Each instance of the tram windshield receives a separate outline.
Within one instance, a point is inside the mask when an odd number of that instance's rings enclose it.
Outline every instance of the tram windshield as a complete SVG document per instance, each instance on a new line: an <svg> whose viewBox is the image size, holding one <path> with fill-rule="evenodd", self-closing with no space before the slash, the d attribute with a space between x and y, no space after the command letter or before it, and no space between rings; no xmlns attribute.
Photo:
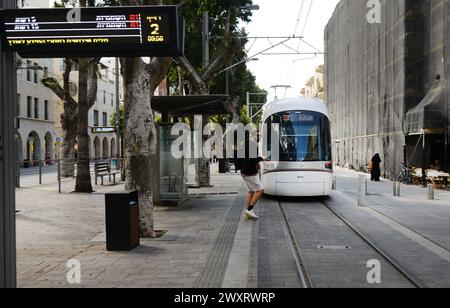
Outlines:
<svg viewBox="0 0 450 308"><path fill-rule="evenodd" d="M266 122L270 131L271 123L279 124L280 134L280 161L290 162L305 161L303 162L326 161L331 161L332 157L331 152L331 145L330 126L328 118L321 113L308 111L288 111L275 114L268 118ZM268 133L268 138L267 143L269 151L270 149L271 141L270 139L271 133Z"/></svg>

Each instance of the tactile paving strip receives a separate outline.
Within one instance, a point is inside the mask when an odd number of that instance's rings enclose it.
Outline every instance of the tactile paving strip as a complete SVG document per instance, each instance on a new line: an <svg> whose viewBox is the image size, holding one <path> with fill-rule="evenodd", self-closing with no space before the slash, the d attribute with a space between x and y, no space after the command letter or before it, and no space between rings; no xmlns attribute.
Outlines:
<svg viewBox="0 0 450 308"><path fill-rule="evenodd" d="M241 219L244 206L245 197L242 191L236 198L234 203L227 217L224 225L219 233L208 257L204 269L194 284L194 288L220 288L222 285L230 256L233 246L235 237L240 219Z"/></svg>

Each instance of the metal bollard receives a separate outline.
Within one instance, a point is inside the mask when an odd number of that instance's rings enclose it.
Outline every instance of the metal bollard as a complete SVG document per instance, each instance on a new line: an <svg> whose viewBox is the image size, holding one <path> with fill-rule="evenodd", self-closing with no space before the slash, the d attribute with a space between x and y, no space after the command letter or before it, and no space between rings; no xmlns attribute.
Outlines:
<svg viewBox="0 0 450 308"><path fill-rule="evenodd" d="M367 185L367 179L365 175L360 175L359 178L359 185L358 202L358 206L366 206Z"/></svg>
<svg viewBox="0 0 450 308"><path fill-rule="evenodd" d="M39 185L42 185L42 161L39 161Z"/></svg>
<svg viewBox="0 0 450 308"><path fill-rule="evenodd" d="M337 181L336 177L333 177L332 182L332 190L336 190L337 188Z"/></svg>
<svg viewBox="0 0 450 308"><path fill-rule="evenodd" d="M20 164L18 161L16 164L16 188L20 188Z"/></svg>
<svg viewBox="0 0 450 308"><path fill-rule="evenodd" d="M57 171L58 187L58 192L61 193L61 163L59 159L57 162Z"/></svg>
<svg viewBox="0 0 450 308"><path fill-rule="evenodd" d="M393 196L396 197L400 197L401 193L401 183L397 181L393 182Z"/></svg>
<svg viewBox="0 0 450 308"><path fill-rule="evenodd" d="M433 184L428 184L428 200L434 200L435 198L435 188Z"/></svg>

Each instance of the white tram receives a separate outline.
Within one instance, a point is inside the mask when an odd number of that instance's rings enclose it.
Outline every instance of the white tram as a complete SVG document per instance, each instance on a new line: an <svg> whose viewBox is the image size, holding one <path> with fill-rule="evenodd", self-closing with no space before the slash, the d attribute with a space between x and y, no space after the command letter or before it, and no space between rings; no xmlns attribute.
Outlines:
<svg viewBox="0 0 450 308"><path fill-rule="evenodd" d="M267 104L263 108L263 121L269 129L263 132L262 139L270 152L271 148L271 137L272 123L279 125L279 156L277 161L270 159L262 163L262 179L266 194L274 196L297 197L327 196L332 192L333 171L330 123L326 105L319 100L303 98L277 100Z"/></svg>

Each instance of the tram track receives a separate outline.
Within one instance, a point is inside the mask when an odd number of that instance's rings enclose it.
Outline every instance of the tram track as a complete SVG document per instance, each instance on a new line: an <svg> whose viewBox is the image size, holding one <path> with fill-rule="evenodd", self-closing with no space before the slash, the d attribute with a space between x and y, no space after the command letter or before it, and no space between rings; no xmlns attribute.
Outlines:
<svg viewBox="0 0 450 308"><path fill-rule="evenodd" d="M401 265L397 260L388 253L381 248L371 239L360 231L351 223L343 216L324 201L321 201L321 203L346 225L366 243L386 260L401 276L409 282L416 288L428 288L421 280L408 270Z"/></svg>
<svg viewBox="0 0 450 308"><path fill-rule="evenodd" d="M289 240L289 245L295 261L298 275L299 276L302 288L315 288L305 266L304 259L301 253L300 247L296 239L295 240L295 235L290 225L285 211L281 202L277 201L278 207L281 213L283 227L285 234Z"/></svg>
<svg viewBox="0 0 450 308"><path fill-rule="evenodd" d="M329 205L325 200L321 200L320 203L349 228L361 239L375 251L388 263L407 281L415 288L427 288L426 284L418 278L387 252L377 245L371 238L364 234L342 215ZM281 201L277 201L281 214L284 229L286 235L289 240L289 244L295 260L299 277L302 283L302 288L314 288L314 283L311 279L301 251L301 247L295 237L295 234L289 222L287 214Z"/></svg>

